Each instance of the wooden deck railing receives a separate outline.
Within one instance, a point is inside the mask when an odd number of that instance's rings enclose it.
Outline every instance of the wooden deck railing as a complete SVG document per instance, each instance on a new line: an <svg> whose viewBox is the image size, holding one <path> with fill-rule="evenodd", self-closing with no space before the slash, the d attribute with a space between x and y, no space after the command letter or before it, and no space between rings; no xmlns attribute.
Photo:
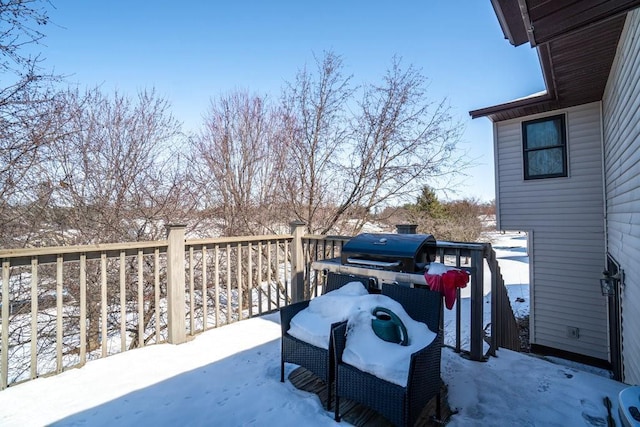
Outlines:
<svg viewBox="0 0 640 427"><path fill-rule="evenodd" d="M492 338L491 355L495 356L495 350L498 348L505 348L516 351L520 351L521 346L518 325L512 309L505 284L503 279L495 252L488 244L485 251L485 255L491 274L491 301L492 313L491 311Z"/></svg>
<svg viewBox="0 0 640 427"><path fill-rule="evenodd" d="M519 351L519 339L516 321L508 296L508 292L500 272L495 252L489 243L477 243L449 242L437 241L438 261L446 264L467 270L471 274L469 294L469 328L467 340L462 337L463 328L462 315L463 305L458 302L455 306L455 338L453 346L456 352L466 353L470 359L478 361L486 360L487 356L495 356L497 349L501 347ZM490 322L486 322L485 309L485 293L490 293ZM490 288L486 287L485 266L489 269L491 284ZM461 302L461 290L457 289L457 301ZM462 349L462 342L469 342L468 348ZM485 342L488 346L485 351Z"/></svg>
<svg viewBox="0 0 640 427"><path fill-rule="evenodd" d="M167 240L160 241L9 250L0 250L2 270L0 361L0 390L11 384L45 375L59 373L68 368L81 365L90 360L155 343L182 343L191 335L219 326L275 310L290 302L291 244L293 235L252 236L195 240L184 240L184 227L169 227Z"/></svg>
<svg viewBox="0 0 640 427"><path fill-rule="evenodd" d="M292 302L317 296L321 285L321 274L311 269L311 261L339 257L342 246L350 237L304 235L304 224L292 223L290 234L280 235L233 237L185 241L184 226L168 226L168 239L159 241L8 250L0 250L0 261L2 265L0 360L0 390L18 382L59 373L66 369L84 364L88 361L150 344L166 342L178 344L187 341L188 337L208 329L276 310ZM471 357L480 360L484 333L482 322L482 291L483 277L481 273L471 280L479 284L472 293L471 316L472 320ZM441 259L453 256L454 264L462 267L461 257L471 256L472 264L480 265L488 253L485 245L438 242L438 248ZM492 313L499 313L491 325L492 350L509 342L499 337L513 328L501 326L505 321L501 310L514 314L492 304ZM492 280L492 288L507 295L503 283ZM456 348L460 350L458 331Z"/></svg>

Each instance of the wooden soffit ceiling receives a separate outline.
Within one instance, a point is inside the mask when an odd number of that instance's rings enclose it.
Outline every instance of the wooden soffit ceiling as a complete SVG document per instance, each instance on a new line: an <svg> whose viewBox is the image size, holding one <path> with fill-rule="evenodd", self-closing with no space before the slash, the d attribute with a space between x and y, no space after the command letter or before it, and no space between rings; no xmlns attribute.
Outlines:
<svg viewBox="0 0 640 427"><path fill-rule="evenodd" d="M551 41L557 38L577 30L585 28L611 18L624 14L640 5L640 0L491 0L493 6L506 38L516 47L528 42L534 47Z"/></svg>
<svg viewBox="0 0 640 427"><path fill-rule="evenodd" d="M546 94L472 111L469 113L473 118L487 116L494 122L601 100L623 26L628 11L640 6L640 0L491 0L506 38L516 47L527 42L537 48L546 87Z"/></svg>

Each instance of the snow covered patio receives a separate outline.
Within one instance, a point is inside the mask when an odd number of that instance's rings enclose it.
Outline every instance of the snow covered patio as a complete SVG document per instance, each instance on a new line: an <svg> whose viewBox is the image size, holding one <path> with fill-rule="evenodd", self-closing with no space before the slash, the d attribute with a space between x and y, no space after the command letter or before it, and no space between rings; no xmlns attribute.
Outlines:
<svg viewBox="0 0 640 427"><path fill-rule="evenodd" d="M195 425L237 426L244 425L313 426L340 425L333 421L333 413L325 411L316 395L298 390L289 381L279 382L280 332L278 313L240 322L205 332L186 344L176 346L167 344L145 347L89 363L81 369L73 369L52 377L42 378L9 388L0 393L0 426L81 425ZM456 413L447 425L552 426L606 425L607 411L602 400L607 395L612 401L614 414L617 418L617 395L626 385L597 375L507 350L500 350L497 357L483 363L466 360L447 348L443 350L442 377L449 389L448 403ZM297 366L287 364L287 375Z"/></svg>

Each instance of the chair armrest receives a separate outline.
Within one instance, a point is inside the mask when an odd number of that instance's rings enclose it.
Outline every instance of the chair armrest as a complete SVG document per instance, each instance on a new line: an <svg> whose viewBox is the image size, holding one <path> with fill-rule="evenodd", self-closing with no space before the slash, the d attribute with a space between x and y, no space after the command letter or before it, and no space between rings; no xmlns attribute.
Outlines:
<svg viewBox="0 0 640 427"><path fill-rule="evenodd" d="M440 365L440 361L442 342L442 332L440 332L431 343L411 354L408 383L409 384L413 378L412 373L417 367L421 367L426 364L435 364ZM347 335L346 337L347 327L347 322L343 322L332 325L331 336L330 338L336 362L342 362L342 356L346 347Z"/></svg>
<svg viewBox="0 0 640 427"><path fill-rule="evenodd" d="M343 323L334 324L332 327L330 341L330 345L333 349L333 353L336 364L342 362L342 356L346 346L346 340L347 322L341 322Z"/></svg>
<svg viewBox="0 0 640 427"><path fill-rule="evenodd" d="M280 318L282 335L285 335L289 329L291 320L296 314L308 307L309 303L309 300L306 300L286 306L280 309Z"/></svg>
<svg viewBox="0 0 640 427"><path fill-rule="evenodd" d="M434 386L433 382L437 380L439 388L441 357L441 352L443 340L443 334L441 330L430 344L415 352L411 356L409 372L407 382L407 388L415 392L419 390L425 394L429 388Z"/></svg>

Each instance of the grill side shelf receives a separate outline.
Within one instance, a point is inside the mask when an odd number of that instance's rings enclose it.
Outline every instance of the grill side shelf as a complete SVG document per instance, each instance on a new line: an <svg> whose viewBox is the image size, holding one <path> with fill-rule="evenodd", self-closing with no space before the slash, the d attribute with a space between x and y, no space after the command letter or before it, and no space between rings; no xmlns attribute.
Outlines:
<svg viewBox="0 0 640 427"><path fill-rule="evenodd" d="M367 268L349 265L342 265L337 261L325 260L323 261L316 261L312 262L312 268L315 270L358 276L372 278L376 279L380 288L383 283L405 285L405 286L418 285L427 286L426 277L421 273L407 273L390 271L372 268Z"/></svg>

